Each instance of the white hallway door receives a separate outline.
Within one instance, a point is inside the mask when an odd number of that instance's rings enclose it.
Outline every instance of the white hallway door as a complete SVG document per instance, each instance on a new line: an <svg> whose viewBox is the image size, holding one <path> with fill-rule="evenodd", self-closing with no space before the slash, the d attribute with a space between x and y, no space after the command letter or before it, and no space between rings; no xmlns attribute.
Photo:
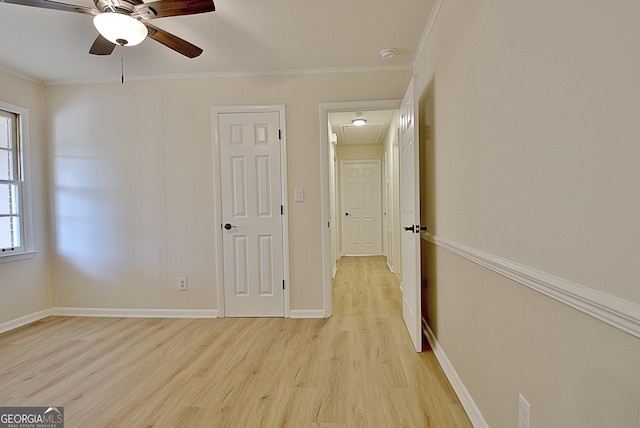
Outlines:
<svg viewBox="0 0 640 428"><path fill-rule="evenodd" d="M225 316L236 317L284 317L283 217L282 196L280 123L279 112L225 113L219 115L220 167L221 178L223 267Z"/></svg>
<svg viewBox="0 0 640 428"><path fill-rule="evenodd" d="M346 255L377 255L382 254L381 178L381 168L379 159L370 161L340 161L341 173L342 241L342 252Z"/></svg>
<svg viewBox="0 0 640 428"><path fill-rule="evenodd" d="M415 118L418 117L414 100L412 79L401 104L400 117L400 196L402 233L401 237L403 317L416 351L422 352L421 301L420 233L419 182L419 163L418 128L415 123Z"/></svg>

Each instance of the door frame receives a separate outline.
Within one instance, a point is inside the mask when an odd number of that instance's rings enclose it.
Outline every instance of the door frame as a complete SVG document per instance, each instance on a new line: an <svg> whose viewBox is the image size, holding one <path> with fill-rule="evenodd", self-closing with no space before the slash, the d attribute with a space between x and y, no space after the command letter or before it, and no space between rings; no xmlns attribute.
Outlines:
<svg viewBox="0 0 640 428"><path fill-rule="evenodd" d="M331 222L330 203L330 169L329 165L330 151L330 145L328 127L328 116L330 112L341 112L371 110L383 110L400 109L401 99L343 102L319 103L320 158L321 198L321 204L322 252L323 299L324 317L332 317L332 285L331 236L330 226Z"/></svg>
<svg viewBox="0 0 640 428"><path fill-rule="evenodd" d="M213 200L214 206L214 219L216 227L214 229L216 282L218 317L223 318L225 314L224 283L223 270L223 254L222 231L221 226L223 222L222 215L222 193L221 188L222 178L220 174L220 148L219 115L231 113L256 113L275 112L279 113L281 136L281 148L280 152L281 162L281 197L283 208L282 222L283 244L283 271L285 286L283 294L284 300L284 318L290 318L290 290L291 286L290 279L289 256L288 198L286 128L286 110L285 105L245 105L241 106L212 106L212 155L214 190Z"/></svg>

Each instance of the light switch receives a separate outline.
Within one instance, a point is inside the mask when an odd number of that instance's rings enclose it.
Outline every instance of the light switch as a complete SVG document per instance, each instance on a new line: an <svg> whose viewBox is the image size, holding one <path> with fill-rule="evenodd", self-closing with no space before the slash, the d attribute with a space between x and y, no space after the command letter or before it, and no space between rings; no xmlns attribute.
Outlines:
<svg viewBox="0 0 640 428"><path fill-rule="evenodd" d="M294 201L297 202L303 202L304 200L304 189L302 188L295 188L294 191Z"/></svg>

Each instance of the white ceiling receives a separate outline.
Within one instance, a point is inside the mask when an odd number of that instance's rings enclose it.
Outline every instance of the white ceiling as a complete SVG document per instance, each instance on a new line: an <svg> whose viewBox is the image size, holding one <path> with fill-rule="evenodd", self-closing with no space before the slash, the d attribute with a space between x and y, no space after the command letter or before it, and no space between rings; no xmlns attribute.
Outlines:
<svg viewBox="0 0 640 428"><path fill-rule="evenodd" d="M388 130L394 114L398 110L374 110L376 111L329 112L329 121L332 131L337 137L337 144L342 145L382 144L386 138ZM366 120L366 124L361 126L352 125L352 121L358 117L360 117Z"/></svg>
<svg viewBox="0 0 640 428"><path fill-rule="evenodd" d="M156 19L153 24L205 49L199 58L189 59L148 38L137 47L118 47L110 57L91 56L88 51L97 34L89 15L30 7L4 3L0 0L0 67L48 82L99 81L116 81L120 79L121 58L124 53L125 75L130 79L182 75L301 72L307 71L356 70L410 67L434 1L430 0L215 0L216 12L204 14ZM394 59L386 60L379 56L380 49L395 47L398 52ZM93 7L92 0L68 0L73 4Z"/></svg>

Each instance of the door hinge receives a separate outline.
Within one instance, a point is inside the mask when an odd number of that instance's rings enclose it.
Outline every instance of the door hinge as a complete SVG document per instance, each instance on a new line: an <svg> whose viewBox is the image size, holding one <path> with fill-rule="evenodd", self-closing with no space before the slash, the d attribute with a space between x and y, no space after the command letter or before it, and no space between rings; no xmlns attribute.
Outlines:
<svg viewBox="0 0 640 428"><path fill-rule="evenodd" d="M278 131L278 139L281 140L282 140L282 131L280 128Z"/></svg>
<svg viewBox="0 0 640 428"><path fill-rule="evenodd" d="M284 208L282 204L281 207L281 215L284 215Z"/></svg>
<svg viewBox="0 0 640 428"><path fill-rule="evenodd" d="M282 283L282 289L285 290L285 281L283 278Z"/></svg>

